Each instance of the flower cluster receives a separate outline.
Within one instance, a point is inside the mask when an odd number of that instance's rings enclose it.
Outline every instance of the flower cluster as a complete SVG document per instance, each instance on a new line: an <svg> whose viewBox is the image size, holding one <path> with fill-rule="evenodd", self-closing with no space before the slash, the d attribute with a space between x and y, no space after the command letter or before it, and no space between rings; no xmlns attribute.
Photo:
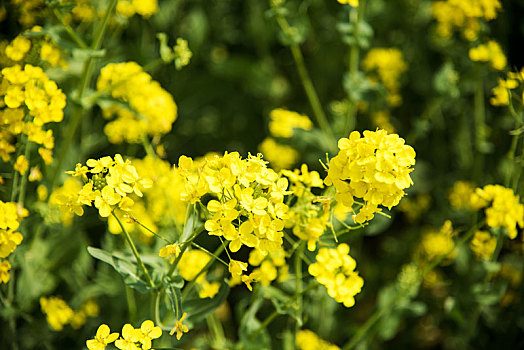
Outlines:
<svg viewBox="0 0 524 350"><path fill-rule="evenodd" d="M117 13L127 18L131 17L135 14L139 15L146 19L150 17L158 11L158 4L157 0L118 0L116 9Z"/></svg>
<svg viewBox="0 0 524 350"><path fill-rule="evenodd" d="M302 164L301 169L295 169L294 171L284 170L281 173L288 178L291 183L290 192L295 196L297 200L288 212L289 218L286 222L286 227L291 228L295 236L303 240L307 241L307 246L310 251L314 251L320 236L323 234L328 223L329 215L329 210L325 210L318 197L311 192L311 188L323 188L324 185L317 171L309 171L306 164Z"/></svg>
<svg viewBox="0 0 524 350"><path fill-rule="evenodd" d="M387 99L389 104L392 106L399 106L402 102L402 98L399 92L400 88L400 77L407 69L407 65L400 50L396 48L374 48L369 51L363 61L363 66L365 70L369 72L376 71L378 78L384 85L388 93Z"/></svg>
<svg viewBox="0 0 524 350"><path fill-rule="evenodd" d="M100 325L94 338L86 341L86 345L89 350L104 350L108 344L113 343L118 349L127 350L148 350L152 348L152 340L159 338L162 334L162 329L154 324L154 322L150 320L145 320L141 325L141 327L136 329L130 324L125 324L122 329L121 338L119 333L111 333L109 327L105 324Z"/></svg>
<svg viewBox="0 0 524 350"><path fill-rule="evenodd" d="M463 181L456 181L452 187L449 192L448 197L450 204L454 209L467 209L471 208L471 195L474 193L475 187L471 182Z"/></svg>
<svg viewBox="0 0 524 350"><path fill-rule="evenodd" d="M23 235L16 231L19 227L22 218L28 215L27 210L19 207L16 203L10 202L5 203L0 200L0 259L4 259L8 257L23 240ZM7 283L10 278L9 270L11 269L11 264L6 260L0 260L0 283Z"/></svg>
<svg viewBox="0 0 524 350"><path fill-rule="evenodd" d="M82 305L79 310L73 310L62 298L54 296L49 297L40 297L40 303L42 311L46 316L47 322L54 331L61 331L65 325L70 324L72 328L77 329L84 325L87 317L94 317L98 315L99 311L98 305L93 301L89 300Z"/></svg>
<svg viewBox="0 0 524 350"><path fill-rule="evenodd" d="M308 130L312 129L313 125L311 121L307 116L299 114L299 113L279 108L271 111L270 114L269 130L271 135L275 137L285 138L289 138L293 136L293 130L296 129Z"/></svg>
<svg viewBox="0 0 524 350"><path fill-rule="evenodd" d="M447 0L443 1L437 1L432 3L432 7L433 17L438 21L437 32L441 37L450 38L455 30L460 30L465 38L470 41L476 40L480 29L481 20L489 21L495 19L497 15L497 11L501 9L501 5L499 0Z"/></svg>
<svg viewBox="0 0 524 350"><path fill-rule="evenodd" d="M469 50L469 56L472 61L485 62L489 62L492 68L496 70L502 70L506 67L507 61L506 57L503 52L500 46L496 41L490 40L488 43L480 45L476 47Z"/></svg>
<svg viewBox="0 0 524 350"><path fill-rule="evenodd" d="M353 7L358 7L359 3L359 0L336 0L341 4L347 4Z"/></svg>
<svg viewBox="0 0 524 350"><path fill-rule="evenodd" d="M54 146L54 139L52 131L44 129L44 125L51 122L60 122L63 118L63 110L66 104L66 98L55 82L49 79L41 68L26 64L23 68L19 65L5 68L1 71L2 80L0 84L0 97L4 96L2 104L7 108L0 109L0 156L5 161L10 160L10 154L16 150L12 143L19 134L26 134L29 141L44 146L37 149L46 164L50 164L52 160L52 150Z"/></svg>
<svg viewBox="0 0 524 350"><path fill-rule="evenodd" d="M177 117L177 107L171 95L165 90L144 71L141 66L134 62L126 63L111 63L102 68L97 84L98 91L110 92L113 98L128 104L130 108L125 108L118 104L112 104L107 107L103 105L103 112L106 119L116 115L116 119L110 122L105 126L104 130L110 142L119 143L126 141L132 143L140 143L145 135L158 137L168 133Z"/></svg>
<svg viewBox="0 0 524 350"><path fill-rule="evenodd" d="M201 272L211 259L211 256L204 252L199 250L190 250L184 252L179 262L178 267L180 275L187 281L193 281L196 277L196 281L200 298L212 298L218 293L220 286L220 282L208 282L206 278L206 272ZM174 254L176 255L177 250L174 246Z"/></svg>
<svg viewBox="0 0 524 350"><path fill-rule="evenodd" d="M33 34L31 39L22 35L19 35L6 46L5 51L6 56L11 60L19 64L27 57L29 57L28 61L32 62L35 56L39 54L41 60L54 67L59 67L63 69L67 69L67 63L64 58L60 49L51 39L48 35L35 35L42 31L42 27L38 26L34 26L34 27L25 32Z"/></svg>
<svg viewBox="0 0 524 350"><path fill-rule="evenodd" d="M509 238L514 239L517 235L517 225L522 229L524 226L524 204L519 202L519 196L514 194L513 190L499 185L487 185L482 188L477 188L471 198L472 206L477 210L485 207L486 223L488 226L493 228L504 227L507 231Z"/></svg>
<svg viewBox="0 0 524 350"><path fill-rule="evenodd" d="M475 233L473 238L470 243L470 247L478 259L489 260L493 254L496 248L496 238L486 231L482 231L478 230Z"/></svg>
<svg viewBox="0 0 524 350"><path fill-rule="evenodd" d="M498 85L491 90L493 95L490 99L490 103L494 106L508 106L510 102L511 96L510 90L514 90L515 89L524 82L524 68L522 68L520 72L508 72L506 79L498 78ZM524 91L521 96L524 98Z"/></svg>
<svg viewBox="0 0 524 350"><path fill-rule="evenodd" d="M363 198L364 203L353 219L358 223L363 223L373 218L375 213L380 211L379 205L389 208L395 206L405 194L404 190L413 184L409 174L413 170L411 166L415 164L415 151L411 146L405 145L405 141L396 134L389 134L382 129L375 132L366 130L361 138L360 132L353 131L348 138L341 138L338 143L339 153L330 160L328 174L325 180L325 184L334 185L336 190L335 199L348 207L352 207L354 203L354 197Z"/></svg>
<svg viewBox="0 0 524 350"><path fill-rule="evenodd" d="M242 276L242 273L235 273L235 266L242 269L247 268L247 264L239 262L233 262L230 266L232 277L229 283L232 286L244 282L251 291L250 281L255 281L259 282L264 286L270 285L272 281L285 282L289 276L289 268L285 260L285 252L282 248L265 256L256 250L252 250L249 255L248 264L256 267L249 276Z"/></svg>
<svg viewBox="0 0 524 350"><path fill-rule="evenodd" d="M447 261L452 260L456 256L455 243L453 239L455 235L451 221L447 220L440 229L439 231L432 230L424 234L421 241L418 254L419 253L424 261L431 261L444 255L447 254Z"/></svg>
<svg viewBox="0 0 524 350"><path fill-rule="evenodd" d="M354 296L360 292L364 282L355 270L356 266L356 262L349 254L350 247L346 244L340 244L335 248L321 248L316 257L316 262L310 265L308 269L309 273L316 278L318 282L326 287L329 295L337 301L347 307L352 307L355 303Z"/></svg>
<svg viewBox="0 0 524 350"><path fill-rule="evenodd" d="M107 156L96 160L91 158L86 162L87 166L81 164L77 164L75 170L66 172L76 177L79 177L84 183L82 189L77 193L71 193L60 196L57 199L58 203L62 208L66 208L77 215L83 215L83 210L82 205L95 206L99 211L100 216L107 217L111 214L112 210L116 208L127 211L133 206L134 202L129 196L133 193L141 198L143 189L151 187L151 180L142 178L138 174L135 168L128 159L125 162L120 154L116 154L114 158Z"/></svg>
<svg viewBox="0 0 524 350"><path fill-rule="evenodd" d="M339 350L339 347L324 340L319 337L313 332L309 330L299 330L296 335L296 345L299 350Z"/></svg>
<svg viewBox="0 0 524 350"><path fill-rule="evenodd" d="M296 163L300 156L298 151L293 148L289 146L277 143L272 137L266 137L259 146L260 151L270 163L275 170L285 169L291 167Z"/></svg>

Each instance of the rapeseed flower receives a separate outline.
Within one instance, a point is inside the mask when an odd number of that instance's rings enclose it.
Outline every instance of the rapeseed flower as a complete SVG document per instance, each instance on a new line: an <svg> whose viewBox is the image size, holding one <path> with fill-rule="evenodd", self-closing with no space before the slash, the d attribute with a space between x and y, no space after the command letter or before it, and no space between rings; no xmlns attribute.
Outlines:
<svg viewBox="0 0 524 350"><path fill-rule="evenodd" d="M316 334L310 330L299 330L296 335L296 345L299 350L339 350L339 347L326 341L322 339Z"/></svg>
<svg viewBox="0 0 524 350"><path fill-rule="evenodd" d="M97 330L95 338L86 341L86 345L89 350L104 350L108 344L113 342L118 339L119 335L118 333L110 333L110 327L105 324L101 324Z"/></svg>

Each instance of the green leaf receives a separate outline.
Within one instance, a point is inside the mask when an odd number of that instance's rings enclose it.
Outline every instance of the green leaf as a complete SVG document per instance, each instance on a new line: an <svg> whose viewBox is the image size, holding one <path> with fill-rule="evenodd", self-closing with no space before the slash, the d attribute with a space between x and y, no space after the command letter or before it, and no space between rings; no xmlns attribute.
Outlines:
<svg viewBox="0 0 524 350"><path fill-rule="evenodd" d="M243 316L240 323L239 333L239 337L244 349L248 350L263 349L271 349L271 341L267 329L260 331L258 335L252 339L252 337L259 329L262 323L256 318L256 314L260 307L264 299L259 298L253 302L247 311Z"/></svg>
<svg viewBox="0 0 524 350"><path fill-rule="evenodd" d="M197 298L187 299L182 302L182 306L184 310L188 315L188 320L193 323L197 322L216 310L226 299L229 293L229 285L222 281L219 292L212 298Z"/></svg>
<svg viewBox="0 0 524 350"><path fill-rule="evenodd" d="M181 288L177 287L178 286L174 285L179 283L173 283L173 280L166 277L163 282L164 283L164 287L168 296L170 300L173 311L177 320L180 319L184 311L185 311L182 304Z"/></svg>
<svg viewBox="0 0 524 350"><path fill-rule="evenodd" d="M122 277L124 281L129 287L133 288L142 293L148 292L151 288L146 282L139 277L138 272L138 265L126 258L123 258L122 255L118 256L104 250L92 247L88 247L87 250L91 256L112 266Z"/></svg>

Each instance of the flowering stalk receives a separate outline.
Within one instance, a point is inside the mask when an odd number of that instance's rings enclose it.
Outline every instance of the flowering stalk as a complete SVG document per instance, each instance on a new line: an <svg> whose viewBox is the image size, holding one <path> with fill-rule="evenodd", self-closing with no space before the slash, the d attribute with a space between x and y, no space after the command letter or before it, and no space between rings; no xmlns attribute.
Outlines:
<svg viewBox="0 0 524 350"><path fill-rule="evenodd" d="M116 216L113 209L112 214L113 216L117 221L120 226L128 244L132 251L138 263L144 274L149 285L153 288L155 287L154 283L151 278L149 274L147 269L141 259L135 245L134 244L129 234L120 220L117 215Z"/></svg>
<svg viewBox="0 0 524 350"><path fill-rule="evenodd" d="M311 79L305 65L303 56L299 46L293 42L290 45L291 52L297 68L301 81L314 114L315 118L323 133L329 150L334 151L336 150L335 138L321 104ZM286 19L278 12L276 14L276 20L284 34L290 37L292 29Z"/></svg>

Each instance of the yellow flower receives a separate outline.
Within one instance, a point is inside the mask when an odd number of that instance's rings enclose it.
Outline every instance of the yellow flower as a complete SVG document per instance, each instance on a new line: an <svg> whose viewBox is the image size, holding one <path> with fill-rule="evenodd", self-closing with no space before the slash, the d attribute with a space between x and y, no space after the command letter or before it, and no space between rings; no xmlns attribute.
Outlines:
<svg viewBox="0 0 524 350"><path fill-rule="evenodd" d="M378 205L390 208L397 205L405 194L404 190L413 184L409 174L414 170L410 167L415 164L415 151L411 146L405 145L405 141L396 134L389 134L383 130L371 131L365 130L361 139L360 133L356 131L352 132L349 137L340 139L338 143L339 153L330 160L328 174L324 182L328 185L334 185L336 190L335 199L347 207L352 207L355 197L364 199L364 204L354 218L355 222L362 223L373 218L375 213L381 210Z"/></svg>
<svg viewBox="0 0 524 350"><path fill-rule="evenodd" d="M10 277L9 271L11 268L11 264L9 263L10 262L6 260L4 261L0 261L0 282L5 283L6 283L9 281Z"/></svg>
<svg viewBox="0 0 524 350"><path fill-rule="evenodd" d="M105 324L101 324L97 330L95 338L86 341L86 345L89 350L104 350L107 344L114 342L120 335L117 333L110 333L110 328Z"/></svg>
<svg viewBox="0 0 524 350"><path fill-rule="evenodd" d="M469 50L469 56L472 61L489 62L494 69L498 70L502 70L506 67L507 61L506 57L503 52L499 44L492 40L485 44L482 44L476 47Z"/></svg>
<svg viewBox="0 0 524 350"><path fill-rule="evenodd" d="M296 339L296 345L299 350L339 350L339 347L328 342L320 338L313 332L309 330L301 330L297 332Z"/></svg>
<svg viewBox="0 0 524 350"><path fill-rule="evenodd" d="M359 3L359 0L336 0L341 4L347 4L353 7L358 7Z"/></svg>
<svg viewBox="0 0 524 350"><path fill-rule="evenodd" d="M5 49L5 53L7 57L14 61L21 61L25 56L31 47L31 41L25 37L18 35Z"/></svg>
<svg viewBox="0 0 524 350"><path fill-rule="evenodd" d="M326 287L329 295L338 302L342 303L347 307L351 307L355 304L354 296L360 292L364 282L355 270L356 266L356 262L349 254L349 246L346 244L340 244L335 248L321 248L318 253L316 258L316 262L310 265L308 269L309 273L316 278L318 282Z"/></svg>
<svg viewBox="0 0 524 350"><path fill-rule="evenodd" d="M159 254L160 257L169 257L173 255L175 255L175 259L176 257L177 259L181 252L181 250L180 246L176 243L168 245L167 245L161 248Z"/></svg>
<svg viewBox="0 0 524 350"><path fill-rule="evenodd" d="M292 166L296 163L299 158L299 153L293 148L289 146L279 144L272 138L267 137L262 142L259 146L260 152L264 154L265 158L271 163L275 170L283 169L288 168Z"/></svg>
<svg viewBox="0 0 524 350"><path fill-rule="evenodd" d="M154 325L153 321L149 320L145 320L141 325L140 331L142 332L142 336L139 341L142 343L142 350L151 349L152 344L151 343L153 339L157 339L158 338L162 335L162 331L160 327Z"/></svg>
<svg viewBox="0 0 524 350"><path fill-rule="evenodd" d="M99 214L103 217L107 217L111 214L112 206L113 206L119 203L122 197L113 190L114 189L106 185L102 190L100 195L96 196L94 203L96 208L99 209Z"/></svg>
<svg viewBox="0 0 524 350"><path fill-rule="evenodd" d="M115 346L122 350L141 350L136 344L140 339L142 335L141 329L136 329L130 324L125 324L122 329L122 337L115 341Z"/></svg>
<svg viewBox="0 0 524 350"><path fill-rule="evenodd" d="M280 109L275 109L270 112L269 130L272 136L276 137L287 138L292 137L294 128L295 129L311 130L313 126L312 122L307 116L299 114L295 112L278 108Z"/></svg>
<svg viewBox="0 0 524 350"><path fill-rule="evenodd" d="M229 265L229 272L230 272L232 276L241 276L243 273L243 271L247 271L247 263L235 260L230 260Z"/></svg>
<svg viewBox="0 0 524 350"><path fill-rule="evenodd" d="M495 237L493 237L490 233L486 231L482 231L478 230L475 233L473 238L470 243L470 247L475 254L478 259L489 260L494 252L496 247L497 242Z"/></svg>
<svg viewBox="0 0 524 350"><path fill-rule="evenodd" d="M175 322L175 326L173 328L170 332L170 335L172 335L176 332L177 333L176 336L177 340L180 340L183 334L188 332L188 327L182 323L184 319L187 315L188 314L184 312L181 318Z"/></svg>
<svg viewBox="0 0 524 350"><path fill-rule="evenodd" d="M14 169L20 173L22 175L26 174L25 173L29 168L29 163L25 157L24 155L20 155L17 159L14 165Z"/></svg>
<svg viewBox="0 0 524 350"><path fill-rule="evenodd" d="M48 298L44 297L40 297L40 303L42 311L47 315L46 319L51 328L57 331L61 331L66 324L69 323L74 314L73 310L69 307L65 301L59 297L52 297L54 296Z"/></svg>

